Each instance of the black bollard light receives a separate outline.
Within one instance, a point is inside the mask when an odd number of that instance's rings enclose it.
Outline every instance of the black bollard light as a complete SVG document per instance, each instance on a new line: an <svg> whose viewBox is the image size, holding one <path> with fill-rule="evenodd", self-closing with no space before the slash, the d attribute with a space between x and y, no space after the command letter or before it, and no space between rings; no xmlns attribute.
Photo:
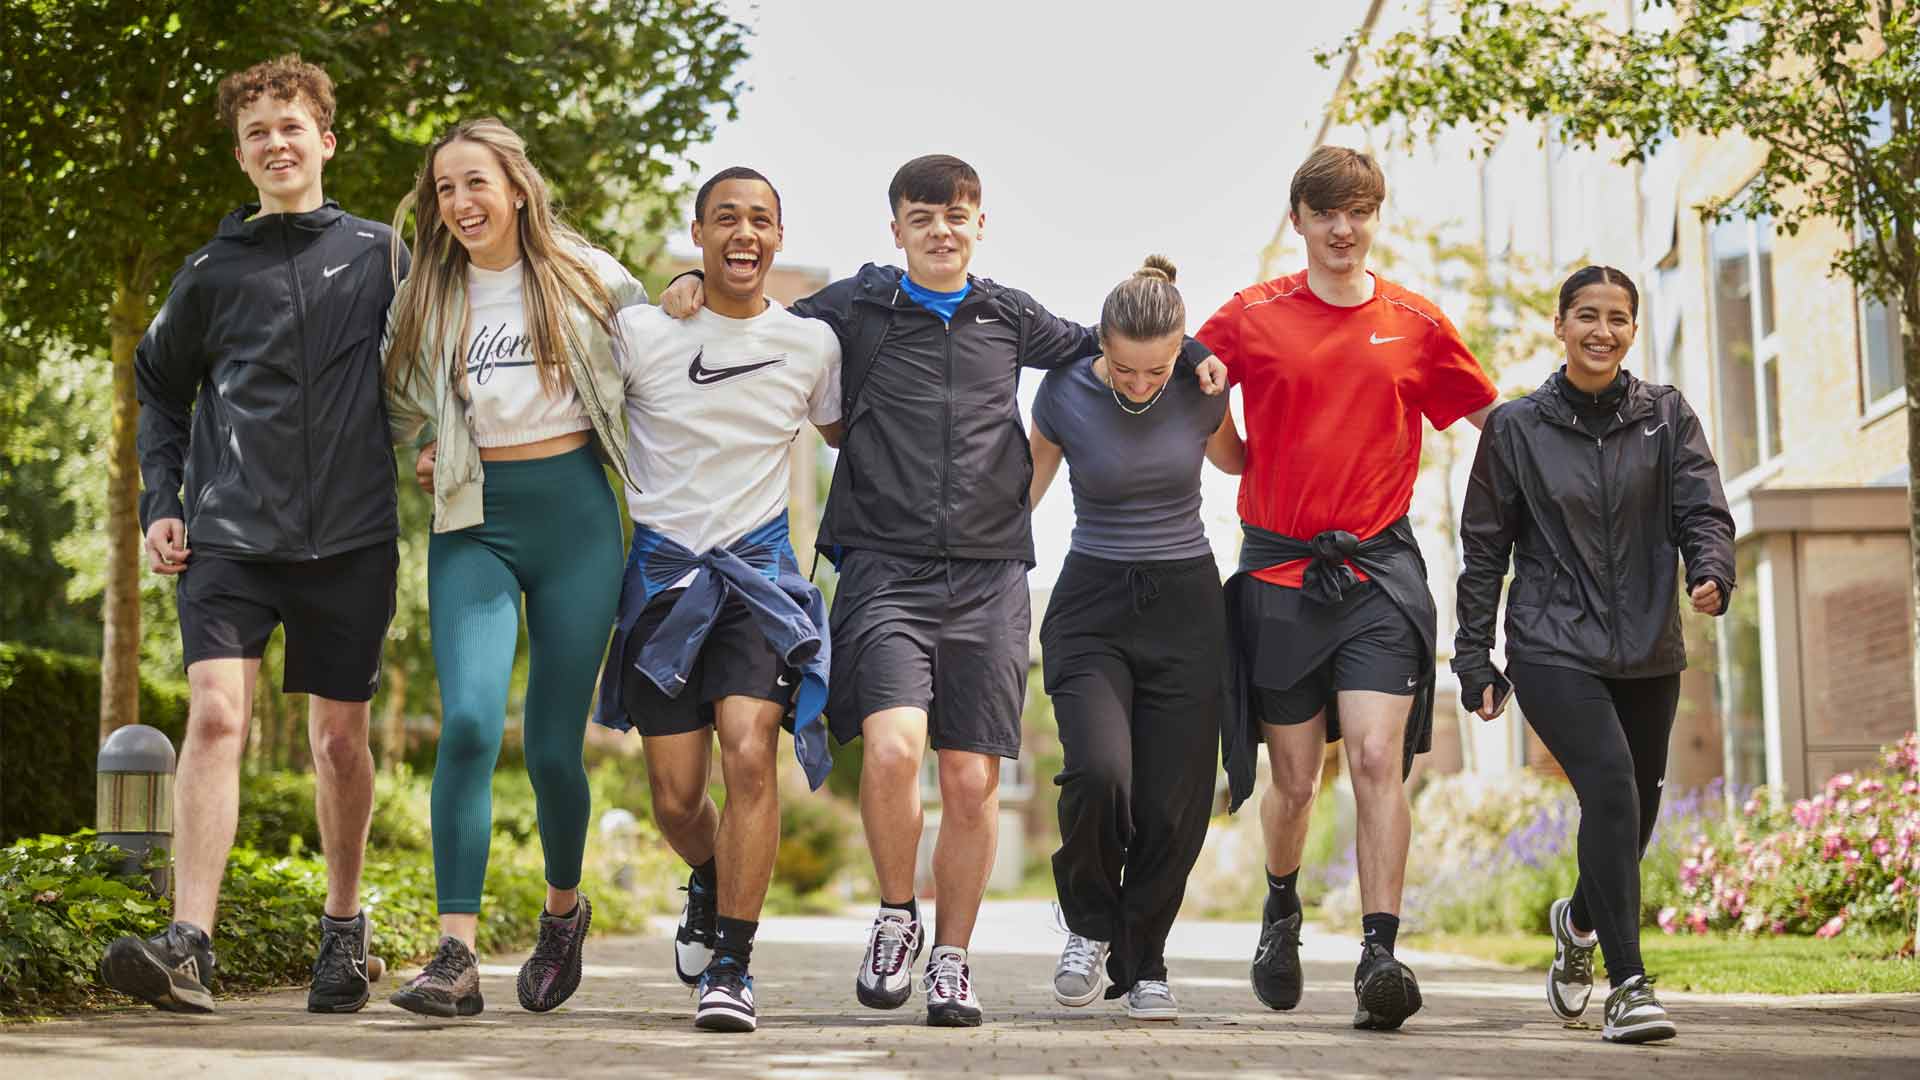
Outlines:
<svg viewBox="0 0 1920 1080"><path fill-rule="evenodd" d="M166 735L153 727L135 724L114 730L100 749L97 761L96 830L101 840L118 847L128 854L122 865L123 873L139 873L151 853L170 851L173 813L173 789L176 760L175 749ZM147 872L158 895L167 895L171 875L165 863Z"/></svg>

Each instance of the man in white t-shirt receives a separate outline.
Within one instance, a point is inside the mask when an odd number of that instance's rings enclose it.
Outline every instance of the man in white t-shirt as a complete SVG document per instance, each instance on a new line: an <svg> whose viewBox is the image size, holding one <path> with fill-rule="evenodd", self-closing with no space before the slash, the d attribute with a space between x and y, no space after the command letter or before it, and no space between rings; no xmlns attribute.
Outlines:
<svg viewBox="0 0 1920 1080"><path fill-rule="evenodd" d="M620 622L602 682L600 723L641 731L656 819L668 841L693 869L675 946L676 971L683 981L699 986L696 1027L749 1032L757 1025L748 966L757 919L769 884L779 831L775 765L782 719L794 706L796 747L816 787L826 776L824 728L818 718L825 695L824 604L800 572L785 531L790 445L809 421L835 446L841 435L840 346L829 326L793 315L764 295L764 282L782 242L779 195L761 173L737 166L718 173L699 189L690 234L704 255L705 307L686 320L671 319L652 306L629 307L621 315L629 466L638 489L627 492L636 534L623 588ZM707 794L713 736L717 733L727 798L723 814Z"/></svg>

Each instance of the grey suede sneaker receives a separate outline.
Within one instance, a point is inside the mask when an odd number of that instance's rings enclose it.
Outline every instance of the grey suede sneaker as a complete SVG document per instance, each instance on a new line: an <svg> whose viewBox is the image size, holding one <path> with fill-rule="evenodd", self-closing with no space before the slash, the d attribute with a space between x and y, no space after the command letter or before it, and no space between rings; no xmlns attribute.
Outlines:
<svg viewBox="0 0 1920 1080"><path fill-rule="evenodd" d="M1160 980L1139 980L1126 994L1126 1010L1129 1017L1137 1020L1156 1021L1166 1021L1177 1020L1179 1015L1178 1004L1167 982Z"/></svg>
<svg viewBox="0 0 1920 1080"><path fill-rule="evenodd" d="M1090 939L1069 932L1067 941L1057 965L1053 980L1054 994L1060 1004L1075 1007L1085 1006L1099 996L1103 988L1106 962L1109 952L1109 943Z"/></svg>
<svg viewBox="0 0 1920 1080"><path fill-rule="evenodd" d="M452 935L442 935L435 955L421 973L401 986L390 998L392 1004L417 1014L446 1018L477 1015L483 1011L483 1001L479 986L477 959L464 943Z"/></svg>

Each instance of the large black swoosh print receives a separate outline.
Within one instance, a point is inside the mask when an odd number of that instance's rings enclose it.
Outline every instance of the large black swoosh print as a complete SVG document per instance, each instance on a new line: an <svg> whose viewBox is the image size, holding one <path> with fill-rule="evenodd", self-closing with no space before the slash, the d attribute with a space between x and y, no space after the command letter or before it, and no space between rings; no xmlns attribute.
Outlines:
<svg viewBox="0 0 1920 1080"><path fill-rule="evenodd" d="M697 385L709 385L737 376L786 363L786 356L783 354L764 361L723 368L711 368L703 366L702 361L704 350L703 346L696 354L691 363L688 370L690 380Z"/></svg>

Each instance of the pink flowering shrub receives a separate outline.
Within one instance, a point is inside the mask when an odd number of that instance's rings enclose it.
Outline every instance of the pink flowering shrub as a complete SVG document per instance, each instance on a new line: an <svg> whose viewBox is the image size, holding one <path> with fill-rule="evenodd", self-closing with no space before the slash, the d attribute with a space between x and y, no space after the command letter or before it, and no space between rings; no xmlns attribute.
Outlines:
<svg viewBox="0 0 1920 1080"><path fill-rule="evenodd" d="M1830 939L1853 927L1894 929L1912 927L1916 908L1915 882L1920 880L1920 735L1911 734L1883 751L1881 767L1859 774L1844 772L1830 778L1821 792L1786 807L1776 807L1762 790L1741 805L1728 830L1702 830L1681 850L1676 882L1654 922L1668 934L1729 930L1755 934L1807 934Z"/></svg>

